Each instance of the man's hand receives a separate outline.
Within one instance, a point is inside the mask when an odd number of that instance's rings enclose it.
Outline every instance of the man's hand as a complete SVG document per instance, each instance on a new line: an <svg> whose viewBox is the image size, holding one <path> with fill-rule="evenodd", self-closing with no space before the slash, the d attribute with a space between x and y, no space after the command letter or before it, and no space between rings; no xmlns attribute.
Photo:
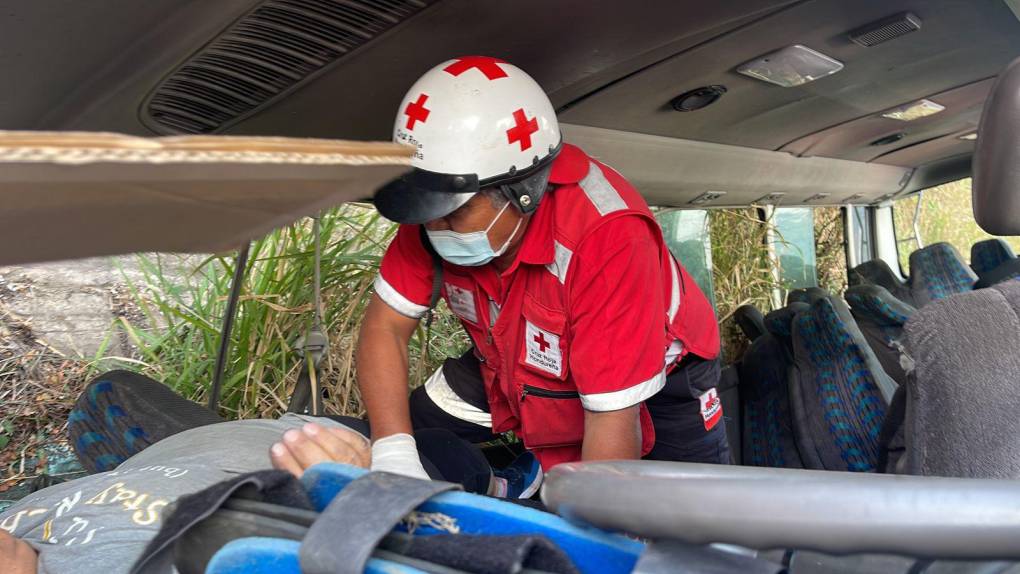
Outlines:
<svg viewBox="0 0 1020 574"><path fill-rule="evenodd" d="M640 424L640 406L636 405L621 410L602 412L585 411L585 429L582 447L582 460L619 460L638 459L641 455L642 436Z"/></svg>
<svg viewBox="0 0 1020 574"><path fill-rule="evenodd" d="M274 444L270 450L270 458L274 468L287 471L300 478L305 470L316 464L323 462L337 462L365 468L370 467L371 451L368 439L359 434L344 428L326 427L313 423L306 423L301 430L291 429L283 434L282 441Z"/></svg>
<svg viewBox="0 0 1020 574"><path fill-rule="evenodd" d="M31 546L0 528L0 565L4 574L35 574L37 570L37 553Z"/></svg>

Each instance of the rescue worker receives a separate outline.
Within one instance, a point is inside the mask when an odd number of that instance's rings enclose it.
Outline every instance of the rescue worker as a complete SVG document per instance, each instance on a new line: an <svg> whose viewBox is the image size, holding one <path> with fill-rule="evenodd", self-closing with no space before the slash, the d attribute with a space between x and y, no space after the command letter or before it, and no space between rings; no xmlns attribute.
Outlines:
<svg viewBox="0 0 1020 574"><path fill-rule="evenodd" d="M442 426L475 443L512 430L546 470L561 462L602 459L648 459L729 463L729 454L716 387L720 373L718 328L710 302L666 247L660 227L642 197L620 174L563 140L549 98L532 78L512 64L491 57L473 56L446 61L424 74L401 101L394 128L394 141L414 146L413 170L378 190L374 204L383 216L402 224L386 252L362 326L357 354L358 382L372 429L373 468L424 478L411 430ZM440 293L475 345L463 358L451 359L407 400L408 345L413 332ZM526 498L538 488L540 469L510 492Z"/></svg>

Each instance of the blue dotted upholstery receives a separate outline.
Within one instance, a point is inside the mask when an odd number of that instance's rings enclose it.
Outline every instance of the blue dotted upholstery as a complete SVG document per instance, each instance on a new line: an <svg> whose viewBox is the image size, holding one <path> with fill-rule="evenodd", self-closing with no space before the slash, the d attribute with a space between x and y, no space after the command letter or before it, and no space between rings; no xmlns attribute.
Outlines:
<svg viewBox="0 0 1020 574"><path fill-rule="evenodd" d="M788 343L792 333L792 321L796 314L811 307L806 303L796 302L790 304L783 308L771 312L765 316L764 323L767 331L782 340Z"/></svg>
<svg viewBox="0 0 1020 574"><path fill-rule="evenodd" d="M782 342L774 334L766 333L754 341L740 364L741 398L743 419L742 463L746 465L770 467L803 468L795 440L789 400L788 375L792 361Z"/></svg>
<svg viewBox="0 0 1020 574"><path fill-rule="evenodd" d="M906 374L901 364L902 344L904 326L917 309L892 296L887 290L876 285L857 285L847 290L845 298L849 305L854 318L868 343L886 372L891 377L899 384L905 384Z"/></svg>
<svg viewBox="0 0 1020 574"><path fill-rule="evenodd" d="M972 290L977 280L977 276L969 266L965 264L956 249L948 243L937 243L913 252L910 257L911 283L911 292L916 307L922 307L932 301L940 300L955 294Z"/></svg>
<svg viewBox="0 0 1020 574"><path fill-rule="evenodd" d="M842 302L834 299L821 299L812 304L809 310L798 314L794 320L794 353L797 366L792 391L798 442L805 464L811 468L865 472L876 470L879 452L878 439L887 408L887 399L881 388L887 389L890 396L894 384L884 373Z"/></svg>
<svg viewBox="0 0 1020 574"><path fill-rule="evenodd" d="M68 419L68 433L70 442L83 466L91 472L111 470L128 458L155 442L183 430L222 421L218 416L204 408L181 397L165 385L139 374L126 371L112 371L102 375L88 385L78 399Z"/></svg>
<svg viewBox="0 0 1020 574"><path fill-rule="evenodd" d="M971 267L979 276L994 270L1005 262L1017 258L1008 243L1001 239L994 238L975 243L971 248Z"/></svg>

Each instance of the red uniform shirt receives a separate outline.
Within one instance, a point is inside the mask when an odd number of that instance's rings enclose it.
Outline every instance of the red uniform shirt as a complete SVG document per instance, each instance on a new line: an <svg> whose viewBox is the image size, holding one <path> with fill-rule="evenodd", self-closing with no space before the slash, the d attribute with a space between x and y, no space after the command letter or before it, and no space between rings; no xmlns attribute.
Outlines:
<svg viewBox="0 0 1020 574"><path fill-rule="evenodd" d="M719 351L718 329L710 303L665 246L660 229L642 198L617 172L591 159L578 148L565 144L553 165L550 181L553 185L530 220L514 263L501 274L493 266L463 267L443 262L443 296L471 337L480 356L494 432L514 431L547 469L561 462L580 460L585 411L613 411L639 404L663 388L666 370L687 351L711 360ZM417 226L404 226L386 251L375 292L397 312L416 319L425 313L432 292L432 259L422 245ZM646 454L654 444L654 431L647 410L641 405L642 453Z"/></svg>

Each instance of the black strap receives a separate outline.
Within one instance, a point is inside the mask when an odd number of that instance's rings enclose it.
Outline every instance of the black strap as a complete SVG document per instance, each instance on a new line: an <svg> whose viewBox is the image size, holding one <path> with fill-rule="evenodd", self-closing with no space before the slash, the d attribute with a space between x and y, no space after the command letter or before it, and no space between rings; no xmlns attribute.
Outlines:
<svg viewBox="0 0 1020 574"><path fill-rule="evenodd" d="M428 358L428 349L431 338L431 328L434 316L434 310L440 298L443 274L442 258L437 252L427 236L425 226L419 226L420 238L422 245L431 256L433 267L433 275L432 290L428 310L426 311L425 332L425 338L421 345L422 353L422 361L426 362Z"/></svg>
<svg viewBox="0 0 1020 574"><path fill-rule="evenodd" d="M299 550L299 561L302 572L308 574L361 574L373 552L380 542L404 517L433 496L450 490L459 489L458 485L437 481L426 481L383 472L372 472L352 481L332 501L309 530Z"/></svg>
<svg viewBox="0 0 1020 574"><path fill-rule="evenodd" d="M442 259L429 240L424 226L419 226L420 238L423 248L430 254L433 265L433 277L432 290L428 310L426 314L426 328L430 329L433 317L433 311L438 303L440 296L443 272Z"/></svg>

